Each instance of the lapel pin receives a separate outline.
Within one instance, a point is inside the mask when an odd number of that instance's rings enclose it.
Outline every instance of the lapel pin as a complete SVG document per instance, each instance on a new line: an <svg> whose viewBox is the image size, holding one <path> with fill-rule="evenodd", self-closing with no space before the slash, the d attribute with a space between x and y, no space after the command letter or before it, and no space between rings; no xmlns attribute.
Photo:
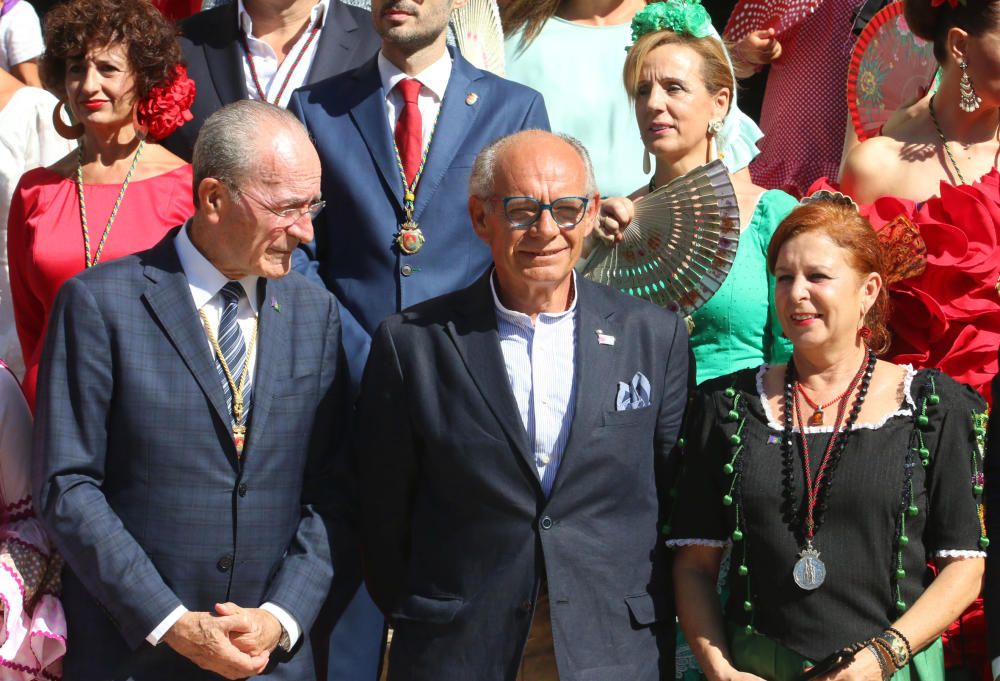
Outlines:
<svg viewBox="0 0 1000 681"><path fill-rule="evenodd" d="M596 329L595 332L599 344L602 345L615 346L615 337L611 335L605 334L602 329Z"/></svg>
<svg viewBox="0 0 1000 681"><path fill-rule="evenodd" d="M273 295L270 302L271 307L276 311L279 312L281 311L281 307L277 300Z"/></svg>
<svg viewBox="0 0 1000 681"><path fill-rule="evenodd" d="M465 102L467 105L472 106L477 103L479 98L478 93L472 92L466 96Z"/></svg>

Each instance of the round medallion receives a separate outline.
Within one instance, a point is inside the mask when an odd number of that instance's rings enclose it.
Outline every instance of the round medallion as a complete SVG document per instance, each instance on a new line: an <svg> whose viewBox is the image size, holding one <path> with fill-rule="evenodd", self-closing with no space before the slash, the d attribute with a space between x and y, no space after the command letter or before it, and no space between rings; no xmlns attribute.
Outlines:
<svg viewBox="0 0 1000 681"><path fill-rule="evenodd" d="M800 557L796 562L793 569L793 578L796 584L801 588L805 590L814 590L820 587L826 579L826 571L825 564L820 560L818 551L807 549L800 552Z"/></svg>

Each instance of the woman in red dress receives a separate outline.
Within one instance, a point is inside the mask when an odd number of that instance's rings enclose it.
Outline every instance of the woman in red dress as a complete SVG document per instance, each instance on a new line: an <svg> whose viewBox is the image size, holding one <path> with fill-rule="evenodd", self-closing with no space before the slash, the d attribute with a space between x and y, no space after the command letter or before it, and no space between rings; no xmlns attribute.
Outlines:
<svg viewBox="0 0 1000 681"><path fill-rule="evenodd" d="M865 141L849 153L841 180L842 189L860 202L876 230L902 216L915 226L926 247L926 265L922 272L897 283L892 289L893 361L940 368L953 377L970 385L990 400L990 381L998 370L996 349L1000 338L1000 179L996 166L1000 148L1000 0L905 0L906 21L917 36L932 41L942 72L939 90L912 107L910 115L888 134ZM892 229L901 231L898 219Z"/></svg>
<svg viewBox="0 0 1000 681"><path fill-rule="evenodd" d="M152 141L164 137L189 118L195 88L180 63L181 55L173 26L146 0L71 0L53 9L46 17L46 50L41 65L46 87L61 97L53 118L61 135L78 139L79 149L50 167L33 170L23 175L12 200L8 229L8 250L15 319L26 367L24 391L30 405L34 403L36 379L48 313L61 283L89 266L151 247L172 227L182 223L193 213L191 166ZM65 122L64 110L76 123Z"/></svg>

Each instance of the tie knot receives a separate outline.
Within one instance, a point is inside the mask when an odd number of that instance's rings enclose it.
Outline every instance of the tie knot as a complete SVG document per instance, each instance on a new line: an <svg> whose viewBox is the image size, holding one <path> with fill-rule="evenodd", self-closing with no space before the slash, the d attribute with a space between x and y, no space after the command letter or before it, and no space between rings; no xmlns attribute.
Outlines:
<svg viewBox="0 0 1000 681"><path fill-rule="evenodd" d="M244 293L243 285L238 281L229 281L220 291L220 293L226 303L231 304L238 302Z"/></svg>
<svg viewBox="0 0 1000 681"><path fill-rule="evenodd" d="M397 83L397 88L400 92L406 104L416 104L418 100L418 96L422 85L419 80L410 78L412 79L405 79Z"/></svg>

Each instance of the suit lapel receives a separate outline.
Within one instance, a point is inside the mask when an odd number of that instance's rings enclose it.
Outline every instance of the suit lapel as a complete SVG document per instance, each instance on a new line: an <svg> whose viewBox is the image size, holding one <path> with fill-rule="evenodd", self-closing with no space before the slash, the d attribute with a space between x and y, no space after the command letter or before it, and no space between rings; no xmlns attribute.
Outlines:
<svg viewBox="0 0 1000 681"><path fill-rule="evenodd" d="M447 172L484 106L491 105L481 93L474 92L475 82L483 75L456 52L452 51L453 62L452 70L435 127L424 170L417 189L414 216L417 221ZM469 99L472 94L476 94L476 99Z"/></svg>
<svg viewBox="0 0 1000 681"><path fill-rule="evenodd" d="M238 25L237 10L238 3L232 2L229 6L230 10L223 13L224 20L220 26L218 39L207 43L203 47L208 68L219 99L223 105L248 98L242 64L244 57L241 33Z"/></svg>
<svg viewBox="0 0 1000 681"><path fill-rule="evenodd" d="M173 229L150 253L143 272L150 282L143 295L162 329L177 351L181 360L192 374L214 409L216 414L228 432L231 421L220 379L192 298L188 282L177 257L173 241L177 231ZM231 462L235 464L235 448L231 439L227 437L227 449Z"/></svg>
<svg viewBox="0 0 1000 681"><path fill-rule="evenodd" d="M598 343L598 333L618 337L620 329L614 318L614 308L603 309L593 285L578 275L577 280L578 310L579 314L576 327L575 384L574 412L573 419L560 467L553 485L552 493L553 497L565 476L566 467L574 465L575 451L588 445L593 428L603 419L602 411L611 403L610 396L615 389L613 370L618 346Z"/></svg>
<svg viewBox="0 0 1000 681"><path fill-rule="evenodd" d="M286 365L286 360L290 346L288 320L289 313L282 314L279 310L284 290L279 280L260 279L259 290L263 292L259 299L257 358L254 371L253 396L244 460L246 460L260 435L266 431L266 426L279 374L277 367Z"/></svg>
<svg viewBox="0 0 1000 681"><path fill-rule="evenodd" d="M333 76L344 70L341 66L357 45L359 34L357 22L351 12L338 0L331 0L328 6L327 15L324 19L323 26L319 36L316 50L312 64L305 80L305 84L311 84Z"/></svg>
<svg viewBox="0 0 1000 681"><path fill-rule="evenodd" d="M356 71L354 76L358 81L358 91L368 93L363 99L350 109L350 116L366 144L385 185L393 189L390 193L400 212L402 211L403 186L388 125L387 112L385 106L385 93L382 87L376 56Z"/></svg>
<svg viewBox="0 0 1000 681"><path fill-rule="evenodd" d="M538 479L526 432L508 379L498 336L495 310L489 284L489 272L468 290L468 298L459 308L455 321L448 323L447 329L467 369L478 389L520 456L525 460L537 484Z"/></svg>

